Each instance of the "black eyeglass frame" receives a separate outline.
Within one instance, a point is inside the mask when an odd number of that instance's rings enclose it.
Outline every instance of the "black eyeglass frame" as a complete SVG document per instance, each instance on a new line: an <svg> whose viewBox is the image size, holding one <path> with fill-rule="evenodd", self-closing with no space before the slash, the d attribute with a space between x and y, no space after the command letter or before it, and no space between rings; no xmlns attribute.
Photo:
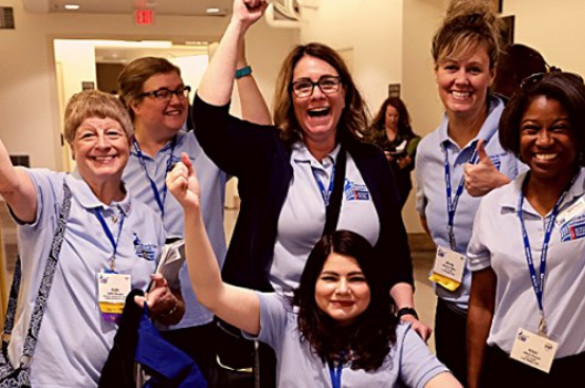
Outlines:
<svg viewBox="0 0 585 388"><path fill-rule="evenodd" d="M343 82L342 81L341 76L323 75L325 76L320 77L318 81L315 82L308 78L302 78L290 84L290 90L296 97L301 98L307 98L311 96L314 92L315 85L319 88L323 94L330 95L338 93ZM311 88L309 93L305 95L302 92L299 96L298 90L295 90L295 86L301 83L311 83ZM335 79L335 90L330 91L326 91L321 87L321 83L325 81L330 81Z"/></svg>
<svg viewBox="0 0 585 388"><path fill-rule="evenodd" d="M158 99L164 100L168 100L172 99L173 94L179 98L187 98L191 90L191 86L186 85L173 90L171 90L165 87L160 88L156 90L147 92L140 93L137 97L140 98L150 96L152 96ZM161 95L161 93L169 93L167 96Z"/></svg>

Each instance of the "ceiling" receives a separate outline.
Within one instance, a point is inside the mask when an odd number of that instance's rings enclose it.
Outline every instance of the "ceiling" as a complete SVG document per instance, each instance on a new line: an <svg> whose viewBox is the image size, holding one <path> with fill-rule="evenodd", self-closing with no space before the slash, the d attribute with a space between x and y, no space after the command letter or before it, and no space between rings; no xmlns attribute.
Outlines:
<svg viewBox="0 0 585 388"><path fill-rule="evenodd" d="M22 0L25 9L30 12L39 13L54 13L63 12L111 14L132 14L138 9L152 9L156 15L177 15L200 16L224 16L231 12L232 0ZM79 5L79 9L74 11L65 9L65 4L75 4ZM217 12L211 14L206 11L210 8L218 8Z"/></svg>

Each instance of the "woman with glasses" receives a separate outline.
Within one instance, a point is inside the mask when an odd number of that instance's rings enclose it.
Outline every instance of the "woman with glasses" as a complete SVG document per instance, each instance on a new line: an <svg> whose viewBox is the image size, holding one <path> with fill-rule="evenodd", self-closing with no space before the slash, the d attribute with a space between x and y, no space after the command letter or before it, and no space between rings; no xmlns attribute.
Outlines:
<svg viewBox="0 0 585 388"><path fill-rule="evenodd" d="M416 164L417 194L417 208L423 226L438 247L432 277L438 298L435 323L437 357L448 366L460 381L466 382L466 338L467 314L471 277L465 255L470 237L473 219L482 195L506 183L517 175L518 166L516 158L501 147L498 137L498 124L505 103L489 93L494 78L499 54L499 20L491 8L491 3L480 0L453 0L449 6L445 20L433 39L432 49L438 93L445 109L443 120L437 129L421 140L417 152Z"/></svg>
<svg viewBox="0 0 585 388"><path fill-rule="evenodd" d="M183 212L177 201L169 195L165 183L165 178L172 165L178 161L182 152L187 153L196 167L205 186L202 196L205 203L205 219L214 251L221 265L225 256L226 248L223 220L224 196L226 176L206 155L192 132L187 132L183 129L188 116L190 87L184 84L179 68L163 58L145 57L136 60L127 65L118 78L119 94L130 114L135 130L130 149L130 159L122 177L136 198L149 205L163 220L168 239L183 238ZM193 357L206 377L215 352L214 327L212 323L213 315L198 303L190 285L185 265L179 273L186 309L183 319L163 334L171 342ZM254 89L243 102L243 113L260 110L264 105L261 97L254 98ZM265 123L269 122L269 114L257 115L253 118L258 121L265 117ZM246 64L242 46L238 61Z"/></svg>
<svg viewBox="0 0 585 388"><path fill-rule="evenodd" d="M427 328L418 322L413 308L412 267L395 187L384 155L377 147L360 142L367 123L364 104L344 62L334 50L322 44L313 43L296 47L285 59L277 81L274 109L274 126L260 126L238 120L228 114L238 42L242 40L249 27L260 18L266 6L264 0L235 0L233 15L214 57L203 78L194 103L194 113L198 138L206 152L225 171L238 177L241 200L241 209L223 270L224 279L234 284L260 290L289 294L297 286L309 252L327 228L352 230L366 237L376 249L376 259L382 261L388 289L398 305L400 318L411 321L425 339L429 334Z"/></svg>
<svg viewBox="0 0 585 388"><path fill-rule="evenodd" d="M585 175L583 154L585 150L585 86L581 77L563 71L531 76L513 96L502 115L499 137L504 148L515 154L530 167L530 171L519 176L512 183L492 192L483 199L476 215L468 252L473 278L469 307L469 367L469 387L566 387L579 385L585 363L585 304L583 298L585 291Z"/></svg>
<svg viewBox="0 0 585 388"><path fill-rule="evenodd" d="M133 127L124 106L112 95L92 90L74 94L65 109L64 135L76 162L76 170L70 174L40 169L13 168L6 149L0 140L0 191L18 227L18 242L22 273L15 319L7 354L13 367L30 367L30 385L37 387L96 387L116 334L126 295L132 289L146 290L152 281L147 300L151 317L161 324L171 324L180 321L183 309L181 299L177 298L160 275L153 276L165 239L165 232L160 218L142 202L136 200L121 177L129 157Z"/></svg>

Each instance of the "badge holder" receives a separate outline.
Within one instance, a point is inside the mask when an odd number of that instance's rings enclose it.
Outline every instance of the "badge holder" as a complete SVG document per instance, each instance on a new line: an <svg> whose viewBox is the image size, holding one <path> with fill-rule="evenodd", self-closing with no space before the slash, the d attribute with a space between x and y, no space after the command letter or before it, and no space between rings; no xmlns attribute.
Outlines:
<svg viewBox="0 0 585 388"><path fill-rule="evenodd" d="M433 269L429 280L450 291L456 291L460 286L462 282L465 266L466 257L451 249L439 246L437 252Z"/></svg>

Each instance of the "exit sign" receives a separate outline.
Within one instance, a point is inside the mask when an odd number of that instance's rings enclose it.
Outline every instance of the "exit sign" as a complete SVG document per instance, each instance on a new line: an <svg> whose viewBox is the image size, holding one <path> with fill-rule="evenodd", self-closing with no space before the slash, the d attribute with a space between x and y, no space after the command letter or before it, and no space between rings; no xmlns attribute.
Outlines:
<svg viewBox="0 0 585 388"><path fill-rule="evenodd" d="M152 25L153 23L154 17L154 13L152 9L140 9L135 11L135 16L136 24L141 25Z"/></svg>

